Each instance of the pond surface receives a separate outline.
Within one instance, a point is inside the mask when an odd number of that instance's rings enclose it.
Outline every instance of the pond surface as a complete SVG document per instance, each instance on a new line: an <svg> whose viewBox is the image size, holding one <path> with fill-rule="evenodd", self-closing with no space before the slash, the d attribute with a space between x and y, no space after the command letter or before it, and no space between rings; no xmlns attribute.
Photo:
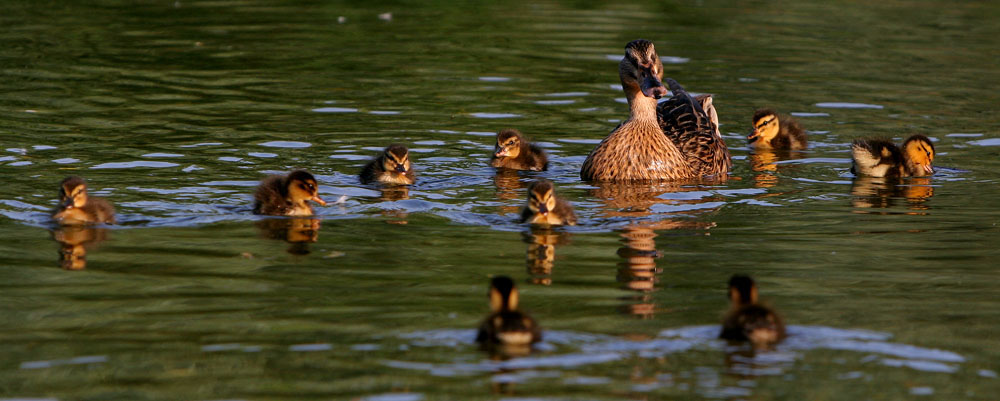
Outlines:
<svg viewBox="0 0 1000 401"><path fill-rule="evenodd" d="M996 262L1000 256L1000 139L998 47L1000 4L993 2L712 2L652 3L518 2L502 4L191 1L43 3L11 0L0 7L0 167L5 181L0 193L0 343L0 399L370 400L501 399L994 399L1000 391L1000 310ZM730 179L721 183L594 186L577 176L585 155L628 114L616 71L626 42L640 37L653 40L669 75L695 93L712 93L735 164ZM789 338L774 350L755 353L714 340L726 305L725 282L733 272L754 275L764 297L790 322ZM528 355L489 355L474 344L474 329L485 314L488 276L511 275L521 288L521 304L546 328L546 340ZM933 138L938 152L935 176L894 185L852 177L848 144L856 137L883 136L900 140L917 132ZM318 210L318 221L262 219L250 215L253 188L263 176L296 168L312 170L329 205ZM86 176L92 193L115 202L121 224L93 229L55 229L48 220L62 177ZM754 108L767 106L796 116L809 132L810 150L788 156L750 152L744 140ZM577 209L578 227L535 231L514 222L529 181L550 178ZM518 127L549 151L553 167L542 173L499 174L486 165L495 131ZM406 192L359 185L356 175L363 163L393 141L410 145L420 181Z"/></svg>

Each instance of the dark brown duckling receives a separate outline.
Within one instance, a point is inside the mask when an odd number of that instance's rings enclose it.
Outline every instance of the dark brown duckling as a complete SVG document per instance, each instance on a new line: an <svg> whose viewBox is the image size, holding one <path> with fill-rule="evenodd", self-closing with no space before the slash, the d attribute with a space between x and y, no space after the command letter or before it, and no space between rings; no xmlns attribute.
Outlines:
<svg viewBox="0 0 1000 401"><path fill-rule="evenodd" d="M916 134L905 140L900 150L891 140L883 139L858 139L854 140L851 147L853 164L851 170L853 174L875 177L915 177L932 175L934 171L932 165L935 154L935 149L930 139L924 135Z"/></svg>
<svg viewBox="0 0 1000 401"><path fill-rule="evenodd" d="M758 303L758 290L753 279L745 275L733 275L730 280L728 293L731 303L730 309L724 320L720 338L732 341L750 341L755 348L764 348L780 341L785 337L785 328L781 318L770 308Z"/></svg>
<svg viewBox="0 0 1000 401"><path fill-rule="evenodd" d="M808 145L806 134L797 121L787 116L780 116L772 109L759 109L753 114L751 131L747 138L749 144L757 149L768 149L795 150L806 149Z"/></svg>
<svg viewBox="0 0 1000 401"><path fill-rule="evenodd" d="M286 175L272 175L262 180L255 193L254 214L267 215L300 216L310 216L314 214L313 208L306 201L312 201L324 206L327 203L318 196L318 185L313 175L305 170L295 170Z"/></svg>
<svg viewBox="0 0 1000 401"><path fill-rule="evenodd" d="M75 176L65 178L61 183L59 196L60 204L53 213L52 218L61 224L66 225L92 224L96 223L115 224L114 208L106 199L88 196L86 183L83 178Z"/></svg>
<svg viewBox="0 0 1000 401"><path fill-rule="evenodd" d="M490 304L491 313L481 324L475 341L485 344L495 344L519 346L529 345L542 340L542 334L541 329L532 317L518 310L519 295L513 280L506 276L497 276L492 279L488 293Z"/></svg>
<svg viewBox="0 0 1000 401"><path fill-rule="evenodd" d="M577 220L571 205L566 201L557 197L554 192L554 187L551 181L545 180L540 180L532 183L528 189L528 201L522 210L521 215L521 223L526 223L544 225L575 225Z"/></svg>
<svg viewBox="0 0 1000 401"><path fill-rule="evenodd" d="M497 168L504 168L518 170L543 171L547 169L548 165L547 157L544 151L536 145L529 143L519 131L515 129L504 129L497 134L496 139L495 151L490 162L491 166Z"/></svg>
<svg viewBox="0 0 1000 401"><path fill-rule="evenodd" d="M415 181L415 174L408 158L408 151L407 147L397 144L393 144L384 149L382 154L365 165L360 174L360 181L365 184L376 182L385 184L400 185L412 185Z"/></svg>

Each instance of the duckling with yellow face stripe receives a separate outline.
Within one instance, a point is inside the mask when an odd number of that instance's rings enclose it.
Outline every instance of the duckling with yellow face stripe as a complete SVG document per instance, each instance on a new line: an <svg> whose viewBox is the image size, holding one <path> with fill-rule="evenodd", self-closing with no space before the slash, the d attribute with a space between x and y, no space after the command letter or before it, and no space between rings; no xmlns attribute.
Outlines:
<svg viewBox="0 0 1000 401"><path fill-rule="evenodd" d="M807 145L806 134L796 120L783 116L780 119L777 113L770 109L761 109L756 111L752 119L752 127L751 132L747 137L749 144L758 149L787 149L794 150L805 149Z"/></svg>
<svg viewBox="0 0 1000 401"><path fill-rule="evenodd" d="M384 152L364 166L360 174L360 179L362 183L366 184L375 182L384 184L397 185L412 185L415 181L415 174L408 157L408 150L404 145L394 144L385 148Z"/></svg>
<svg viewBox="0 0 1000 401"><path fill-rule="evenodd" d="M529 143L519 131L515 129L504 129L497 134L496 139L495 151L490 162L491 166L497 168L506 168L516 170L520 170L541 171L546 170L548 166L547 157L544 151L536 145Z"/></svg>
<svg viewBox="0 0 1000 401"><path fill-rule="evenodd" d="M536 342L541 341L542 335L541 330L533 318L518 310L519 295L513 280L506 276L498 276L492 279L488 293L491 313L481 324L475 341L485 344L495 344L519 346L529 345Z"/></svg>
<svg viewBox="0 0 1000 401"><path fill-rule="evenodd" d="M554 192L554 187L551 181L545 180L539 180L531 184L528 189L528 202L522 210L521 217L521 223L526 223L542 225L576 225L576 219L575 213L569 203L557 197Z"/></svg>
<svg viewBox="0 0 1000 401"><path fill-rule="evenodd" d="M74 225L100 223L115 224L114 209L109 202L101 198L87 196L87 184L82 177L71 176L64 179L60 186L60 204L53 213L52 218L64 225Z"/></svg>
<svg viewBox="0 0 1000 401"><path fill-rule="evenodd" d="M307 201L312 201L325 206L326 202L318 196L318 185L313 175L305 170L295 170L286 175L272 175L262 180L254 195L255 201L253 213L261 215L306 216L314 215L314 211Z"/></svg>
<svg viewBox="0 0 1000 401"><path fill-rule="evenodd" d="M889 140L883 139L855 139L851 146L853 163L851 170L853 174L875 177L916 177L932 175L934 171L932 165L935 155L934 145L929 138L923 135L915 134L905 140L901 149Z"/></svg>
<svg viewBox="0 0 1000 401"><path fill-rule="evenodd" d="M785 327L780 317L770 308L758 303L758 292L757 287L753 279L745 275L733 275L730 280L728 293L731 303L730 310L724 320L722 331L718 337L732 341L750 341L754 348L763 348L781 341L785 336Z"/></svg>

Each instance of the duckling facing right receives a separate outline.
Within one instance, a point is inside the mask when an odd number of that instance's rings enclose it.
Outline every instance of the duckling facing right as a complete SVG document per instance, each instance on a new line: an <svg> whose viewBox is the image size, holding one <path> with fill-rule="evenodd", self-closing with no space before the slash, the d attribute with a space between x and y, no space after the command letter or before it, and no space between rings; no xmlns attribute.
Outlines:
<svg viewBox="0 0 1000 401"><path fill-rule="evenodd" d="M934 146L928 137L916 133L905 140L901 149L889 140L885 139L855 139L851 146L853 163L851 172L857 175L864 175L874 177L915 177L932 175L934 171L932 165L935 154Z"/></svg>
<svg viewBox="0 0 1000 401"><path fill-rule="evenodd" d="M540 180L532 183L528 189L528 202L522 210L521 217L521 223L527 223L545 225L575 225L577 220L574 211L568 202L557 197L554 192L554 187L551 181L545 180Z"/></svg>
<svg viewBox="0 0 1000 401"><path fill-rule="evenodd" d="M728 292L731 303L731 307L724 320L720 338L732 341L750 341L755 348L765 348L782 340L785 336L785 327L780 317L770 308L758 303L758 292L757 287L753 279L745 275L733 275L730 280Z"/></svg>
<svg viewBox="0 0 1000 401"><path fill-rule="evenodd" d="M481 323L477 336L476 341L483 344L497 344L511 346L525 346L542 340L542 332L535 320L525 313L518 310L519 295L513 280L506 276L497 276L492 279L488 293L490 304L491 314Z"/></svg>
<svg viewBox="0 0 1000 401"><path fill-rule="evenodd" d="M314 212L311 206L305 201L312 201L324 206L327 203L318 196L318 185L313 175L305 170L295 170L286 175L272 175L262 180L255 193L255 201L253 213L263 215L304 216L312 216Z"/></svg>
<svg viewBox="0 0 1000 401"><path fill-rule="evenodd" d="M496 139L495 151L490 162L491 166L497 168L504 168L518 170L543 171L547 169L548 165L547 157L544 151L536 145L529 143L519 131L515 129L504 129L497 134Z"/></svg>
<svg viewBox="0 0 1000 401"><path fill-rule="evenodd" d="M95 197L89 197L87 193L87 185L83 178L75 176L64 178L60 185L60 203L57 209L52 214L53 219L64 225L74 225L100 223L115 224L114 209L110 202L104 199Z"/></svg>
<svg viewBox="0 0 1000 401"><path fill-rule="evenodd" d="M747 137L748 143L757 149L781 149L798 150L807 148L806 134L797 121L785 116L779 117L777 113L770 109L759 109L753 115L751 132Z"/></svg>
<svg viewBox="0 0 1000 401"><path fill-rule="evenodd" d="M384 149L382 154L365 165L360 174L360 179L363 184L375 182L394 185L412 185L415 181L415 174L408 158L408 151L407 147L397 144L393 144Z"/></svg>

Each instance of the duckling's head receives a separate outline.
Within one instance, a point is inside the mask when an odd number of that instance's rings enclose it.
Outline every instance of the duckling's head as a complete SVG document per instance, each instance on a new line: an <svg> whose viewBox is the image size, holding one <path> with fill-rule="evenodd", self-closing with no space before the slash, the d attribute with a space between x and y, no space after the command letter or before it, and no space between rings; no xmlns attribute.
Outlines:
<svg viewBox="0 0 1000 401"><path fill-rule="evenodd" d="M510 311L516 310L518 306L518 292L512 279L507 276L497 276L492 279L489 290L488 295L490 302L491 312Z"/></svg>
<svg viewBox="0 0 1000 401"><path fill-rule="evenodd" d="M751 305L756 303L758 299L758 293L756 285L754 281L751 277L744 275L733 275L729 282L729 289L728 293L732 307L737 307Z"/></svg>
<svg viewBox="0 0 1000 401"><path fill-rule="evenodd" d="M85 206L88 200L86 183L83 178L75 176L65 178L61 183L60 190L60 202L62 207L66 209L79 208Z"/></svg>
<svg viewBox="0 0 1000 401"><path fill-rule="evenodd" d="M752 128L750 134L746 137L751 144L759 140L766 144L770 142L774 137L778 135L780 128L780 124L776 113L770 109L761 109L756 111L752 119Z"/></svg>
<svg viewBox="0 0 1000 401"><path fill-rule="evenodd" d="M928 137L918 134L910 136L904 143L902 147L907 170L909 171L910 175L917 176L924 176L933 174L932 164L935 154L934 146Z"/></svg>
<svg viewBox="0 0 1000 401"><path fill-rule="evenodd" d="M620 63L619 70L621 82L626 93L640 91L645 97L657 99L667 95L667 90L662 83L663 67L662 62L655 50L652 42L643 39L639 39L628 43L625 48L625 56Z"/></svg>
<svg viewBox="0 0 1000 401"><path fill-rule="evenodd" d="M557 203L552 182L545 180L540 180L532 183L528 189L528 208L531 212L545 216L555 208Z"/></svg>
<svg viewBox="0 0 1000 401"><path fill-rule="evenodd" d="M383 171L394 172L404 174L410 171L411 167L411 164L408 158L408 149L404 145L394 144L387 147L384 151L382 162Z"/></svg>
<svg viewBox="0 0 1000 401"><path fill-rule="evenodd" d="M515 129L504 129L497 134L496 138L497 142L495 146L495 151L494 156L497 158L506 157L515 158L519 156L520 152L520 145L523 140L521 133Z"/></svg>
<svg viewBox="0 0 1000 401"><path fill-rule="evenodd" d="M286 182L285 187L288 193L287 196L295 203L303 202L309 200L325 206L327 203L318 196L318 185L313 175L305 170L295 170L286 177Z"/></svg>

